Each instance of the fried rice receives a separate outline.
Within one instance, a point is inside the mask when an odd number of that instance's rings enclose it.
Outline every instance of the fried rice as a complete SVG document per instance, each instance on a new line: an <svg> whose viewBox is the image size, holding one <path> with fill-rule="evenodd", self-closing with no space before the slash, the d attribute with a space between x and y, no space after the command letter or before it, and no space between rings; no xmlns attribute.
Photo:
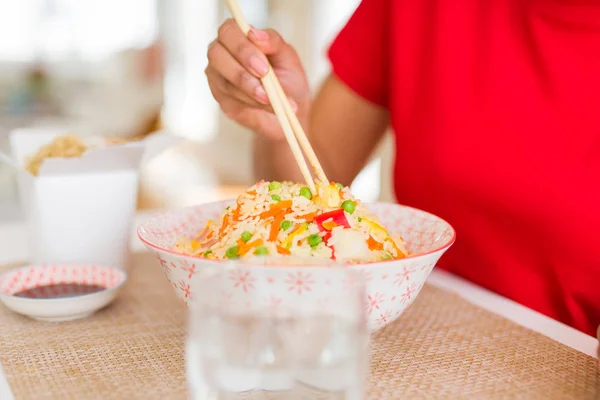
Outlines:
<svg viewBox="0 0 600 400"><path fill-rule="evenodd" d="M403 258L409 256L401 236L390 234L378 218L371 214L361 202L352 195L349 188L335 183L318 187L315 194L305 185L288 182L272 182L260 181L238 197L234 205L227 207L217 221L209 221L196 238L179 238L174 247L175 251L183 254L221 260L233 259L272 258L290 257L318 262L325 260L333 260L350 263L355 262L374 262Z"/></svg>

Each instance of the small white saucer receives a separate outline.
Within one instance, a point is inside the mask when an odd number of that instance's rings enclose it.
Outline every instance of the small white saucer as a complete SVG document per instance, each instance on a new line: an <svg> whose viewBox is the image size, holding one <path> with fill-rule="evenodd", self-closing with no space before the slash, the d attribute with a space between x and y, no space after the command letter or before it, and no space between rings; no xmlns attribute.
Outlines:
<svg viewBox="0 0 600 400"><path fill-rule="evenodd" d="M127 279L127 274L122 270L117 268L90 264L66 264L57 264L36 265L19 268L0 275L0 299L9 309L37 320L58 322L78 319L86 317L103 308L113 301L121 287ZM94 285L97 291L89 293ZM28 297L20 297L25 295L26 291Z"/></svg>

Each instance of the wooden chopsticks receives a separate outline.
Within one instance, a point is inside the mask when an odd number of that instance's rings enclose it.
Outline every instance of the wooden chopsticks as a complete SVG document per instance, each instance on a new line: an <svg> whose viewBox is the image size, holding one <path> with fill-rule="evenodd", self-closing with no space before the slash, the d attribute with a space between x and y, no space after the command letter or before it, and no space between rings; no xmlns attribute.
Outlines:
<svg viewBox="0 0 600 400"><path fill-rule="evenodd" d="M330 184L313 149L296 115L293 110L283 89L270 64L268 72L261 80L274 111L281 126L294 157L307 184L313 193L316 193L316 187L312 176L300 147L301 146L314 170L317 177L323 185ZM246 36L251 28L247 22L239 5L237 0L225 0L231 15Z"/></svg>

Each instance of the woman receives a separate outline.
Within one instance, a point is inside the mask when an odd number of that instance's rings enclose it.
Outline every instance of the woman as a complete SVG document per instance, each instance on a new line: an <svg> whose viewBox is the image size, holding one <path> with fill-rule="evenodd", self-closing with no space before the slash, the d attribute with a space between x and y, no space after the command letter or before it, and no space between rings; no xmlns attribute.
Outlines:
<svg viewBox="0 0 600 400"><path fill-rule="evenodd" d="M354 179L390 125L396 137L395 192L399 202L438 214L458 230L458 240L440 261L440 267L591 335L600 323L600 84L600 5L592 0L571 1L545 0L468 1L364 0L328 50L333 71L313 100L301 64L293 48L274 31L252 29L246 38L232 20L224 23L208 51L209 65L206 72L214 96L229 117L256 132L255 165L257 178L302 180L259 80L267 71L267 55L291 100L330 179L348 184Z"/></svg>

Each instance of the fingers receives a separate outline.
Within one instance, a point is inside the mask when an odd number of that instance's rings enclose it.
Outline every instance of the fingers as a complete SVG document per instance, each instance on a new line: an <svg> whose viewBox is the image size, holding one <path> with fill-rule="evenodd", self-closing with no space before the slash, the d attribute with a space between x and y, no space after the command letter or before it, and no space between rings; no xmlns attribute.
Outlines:
<svg viewBox="0 0 600 400"><path fill-rule="evenodd" d="M208 48L207 56L209 62L205 71L212 94L224 113L230 118L251 129L262 133L271 138L281 139L283 134L260 79L269 72L269 61L280 76L288 76L288 80L293 82L298 74L298 86L302 89L303 73L300 62L293 48L287 44L279 34L272 30L257 30L253 28L246 37L234 20L228 20L219 28L218 37ZM291 108L297 113L298 103L290 98ZM290 90L293 94L296 83L292 83Z"/></svg>
<svg viewBox="0 0 600 400"><path fill-rule="evenodd" d="M218 42L222 44L227 51L236 59L241 66L258 78L264 77L268 73L269 65L266 56L245 36L234 20L229 19L219 28L218 37Z"/></svg>
<svg viewBox="0 0 600 400"><path fill-rule="evenodd" d="M266 111L259 108L255 108L249 107L242 102L232 97L228 97L221 102L221 108L227 117L252 130L262 132L267 138L279 140L283 137L283 133L278 123L275 115L271 112Z"/></svg>
<svg viewBox="0 0 600 400"><path fill-rule="evenodd" d="M247 97L254 100L252 103L257 102L263 104L269 103L266 93L259 79L241 65L227 50L220 42L216 41L209 47L208 54L209 65L208 69L224 79L231 85L236 88Z"/></svg>
<svg viewBox="0 0 600 400"><path fill-rule="evenodd" d="M254 28L249 31L248 37L252 42L262 53L267 55L274 68L278 68L295 67L300 65L300 60L294 48L285 42L285 41L279 33L272 29L267 29L261 30Z"/></svg>
<svg viewBox="0 0 600 400"><path fill-rule="evenodd" d="M242 91L232 84L216 71L210 67L208 67L205 72L208 78L209 86L215 100L222 105L225 100L230 97L234 98L242 104L269 112L270 113L274 113L272 106L263 102L259 102ZM298 112L298 104L293 98L287 98L294 112Z"/></svg>
<svg viewBox="0 0 600 400"><path fill-rule="evenodd" d="M251 28L248 34L248 38L256 45L257 45L264 54L269 55L273 55L281 51L285 43L282 37L275 31L271 29L263 29Z"/></svg>
<svg viewBox="0 0 600 400"><path fill-rule="evenodd" d="M226 78L213 68L210 65L205 71L212 94L217 102L222 103L227 97L232 97L239 101L247 106L256 107L267 109L271 107L267 105L264 100L259 100L253 96L248 94L244 91L226 79Z"/></svg>

